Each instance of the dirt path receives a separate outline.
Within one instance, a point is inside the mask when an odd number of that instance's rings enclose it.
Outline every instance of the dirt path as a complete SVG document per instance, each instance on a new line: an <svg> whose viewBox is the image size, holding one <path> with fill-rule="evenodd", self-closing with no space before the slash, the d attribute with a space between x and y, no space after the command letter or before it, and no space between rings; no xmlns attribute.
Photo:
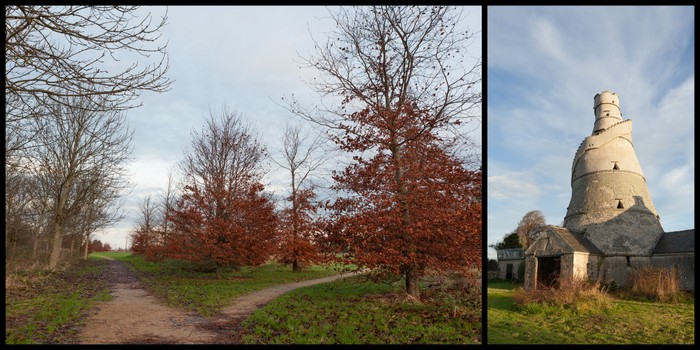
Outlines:
<svg viewBox="0 0 700 350"><path fill-rule="evenodd" d="M241 322L254 311L282 294L301 287L328 282L341 278L353 276L355 274L346 274L275 286L248 294L238 298L233 303L222 310L218 318L209 321L193 312L188 312L163 305L153 296L148 293L135 275L121 261L109 260L107 273L111 286L112 301L103 303L96 307L85 321L85 325L80 335L80 344L123 344L146 343L177 344L235 344L241 342L239 331Z"/></svg>

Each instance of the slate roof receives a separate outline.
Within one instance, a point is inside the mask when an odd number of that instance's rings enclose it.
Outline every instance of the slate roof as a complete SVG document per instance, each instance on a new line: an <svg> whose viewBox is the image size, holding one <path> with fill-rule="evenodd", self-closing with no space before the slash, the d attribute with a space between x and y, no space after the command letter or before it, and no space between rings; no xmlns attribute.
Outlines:
<svg viewBox="0 0 700 350"><path fill-rule="evenodd" d="M523 259L524 257L524 250L521 248L513 248L509 249L500 249L496 250L497 252L497 260L508 260Z"/></svg>
<svg viewBox="0 0 700 350"><path fill-rule="evenodd" d="M583 234L577 233L572 232L566 228L557 226L548 226L553 230L572 247L574 251L587 252L593 254L603 254L592 242L585 238Z"/></svg>
<svg viewBox="0 0 700 350"><path fill-rule="evenodd" d="M694 253L694 229L670 232L665 232L658 241L652 253L653 254L685 253Z"/></svg>

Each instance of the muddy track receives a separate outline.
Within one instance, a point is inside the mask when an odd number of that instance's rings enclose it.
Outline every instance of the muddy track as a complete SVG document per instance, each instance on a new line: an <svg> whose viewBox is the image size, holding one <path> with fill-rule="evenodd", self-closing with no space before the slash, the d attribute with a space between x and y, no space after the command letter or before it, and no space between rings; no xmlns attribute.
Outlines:
<svg viewBox="0 0 700 350"><path fill-rule="evenodd" d="M184 311L167 306L158 301L154 296L147 292L137 276L121 261L109 260L106 275L110 283L110 291L114 300L100 304L92 310L86 320L80 336L80 344L241 344L240 327L241 322L258 308L264 305L280 295L297 288L331 281L352 276L355 274L346 274L270 287L239 297L230 305L222 309L219 315L213 319L206 319L193 312Z"/></svg>

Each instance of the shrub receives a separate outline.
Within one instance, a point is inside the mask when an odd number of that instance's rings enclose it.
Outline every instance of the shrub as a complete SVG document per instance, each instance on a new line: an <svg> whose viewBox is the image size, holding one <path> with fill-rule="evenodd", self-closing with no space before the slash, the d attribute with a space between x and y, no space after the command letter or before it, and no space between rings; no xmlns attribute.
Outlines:
<svg viewBox="0 0 700 350"><path fill-rule="evenodd" d="M632 274L632 285L631 290L632 294L645 297L663 302L677 300L680 293L679 278L676 269L672 269L660 267L646 266L639 269L635 269Z"/></svg>
<svg viewBox="0 0 700 350"><path fill-rule="evenodd" d="M570 309L577 313L595 313L600 311L609 309L612 304L610 297L600 289L599 283L592 283L585 280L566 278L559 278L556 284L559 287L551 288L525 290L521 288L517 290L514 295L514 299L516 306L523 310L532 310L532 304L543 304L556 307Z"/></svg>

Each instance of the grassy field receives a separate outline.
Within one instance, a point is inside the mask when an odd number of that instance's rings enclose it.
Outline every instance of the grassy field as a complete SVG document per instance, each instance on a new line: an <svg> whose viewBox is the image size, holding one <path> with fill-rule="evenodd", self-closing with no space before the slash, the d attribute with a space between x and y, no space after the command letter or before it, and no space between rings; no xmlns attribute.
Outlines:
<svg viewBox="0 0 700 350"><path fill-rule="evenodd" d="M105 301L111 298L107 282L99 278L105 266L104 261L82 261L66 270L53 272L39 270L23 271L6 276L6 307L5 311L6 331L6 344L59 344L74 343L84 313L98 301Z"/></svg>
<svg viewBox="0 0 700 350"><path fill-rule="evenodd" d="M302 288L286 294L258 310L243 323L243 341L247 344L481 344L481 295L438 291L424 291L422 304L404 300L401 282L391 284L371 282L360 276L325 284Z"/></svg>
<svg viewBox="0 0 700 350"><path fill-rule="evenodd" d="M665 303L614 298L610 309L604 311L588 310L582 312L567 308L539 305L524 307L517 307L513 299L514 290L521 286L508 282L488 282L487 296L488 308L487 344L694 344L694 298L685 298L682 302L672 303Z"/></svg>

